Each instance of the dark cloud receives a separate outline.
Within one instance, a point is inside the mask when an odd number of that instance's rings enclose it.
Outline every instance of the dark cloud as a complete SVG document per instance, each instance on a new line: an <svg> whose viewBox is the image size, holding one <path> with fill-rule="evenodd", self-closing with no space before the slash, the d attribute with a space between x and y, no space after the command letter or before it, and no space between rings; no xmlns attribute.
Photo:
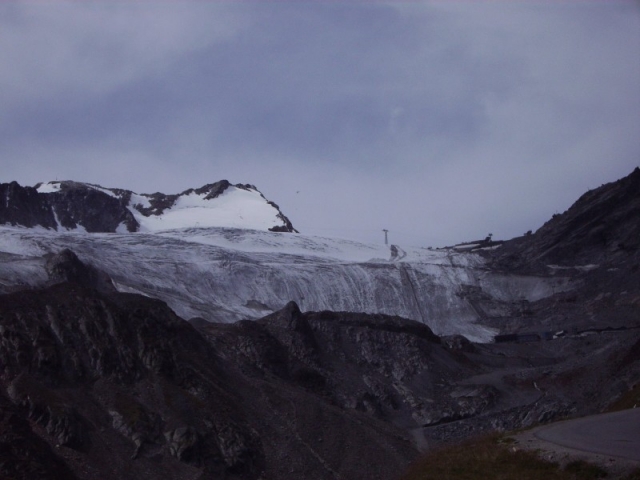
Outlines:
<svg viewBox="0 0 640 480"><path fill-rule="evenodd" d="M628 2L479 4L457 3L224 3L219 2L131 3L111 4L0 4L0 135L3 181L14 179L26 184L53 178L72 178L142 191L178 191L217 179L254 183L283 209L303 232L380 241L382 228L389 228L399 243L442 244L493 233L497 237L513 236L541 225L552 213L563 210L585 190L629 173L640 162L640 88L640 14L636 4Z"/></svg>

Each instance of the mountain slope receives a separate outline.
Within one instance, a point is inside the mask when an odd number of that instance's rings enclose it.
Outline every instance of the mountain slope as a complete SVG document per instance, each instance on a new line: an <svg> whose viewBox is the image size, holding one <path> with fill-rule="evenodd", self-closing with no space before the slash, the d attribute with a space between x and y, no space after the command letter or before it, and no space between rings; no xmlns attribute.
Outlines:
<svg viewBox="0 0 640 480"><path fill-rule="evenodd" d="M84 261L109 274L120 291L145 294L165 301L183 318L201 317L210 321L227 322L260 317L279 309L292 299L304 310L333 310L398 315L424 323L441 335L462 334L475 341L490 341L497 330L482 324L487 318L516 316L522 299L534 301L572 287L563 275L548 278L489 271L480 255L407 248L400 259L384 246L298 235L218 228L173 230L169 232L126 234L57 233L5 227L0 229L0 251L6 252L5 261L0 264L0 288L8 292L22 284L37 286L46 281L44 256L69 247Z"/></svg>
<svg viewBox="0 0 640 480"><path fill-rule="evenodd" d="M0 451L0 474L27 479L51 456L51 466L60 465L40 478L121 479L187 478L272 479L391 478L417 454L406 431L382 419L385 410L410 419L414 408L406 403L413 390L432 389L430 377L456 368L468 369L445 350L427 327L400 319L349 314L335 318L322 314L312 316L301 313L295 304L260 322L243 322L233 325L206 324L201 333L174 315L163 303L137 295L101 292L72 282L63 282L39 291L26 291L0 296L0 404L16 421L7 425L0 440L11 441L15 449ZM56 263L73 278L86 278L90 273L75 275L81 267L67 254ZM349 357L342 360L326 349L336 349L329 340L340 336L350 347ZM391 371L403 387L401 394L376 387ZM392 345L406 345L381 365L369 352L386 350ZM43 440L26 447L34 433Z"/></svg>
<svg viewBox="0 0 640 480"><path fill-rule="evenodd" d="M515 429L568 416L597 412L640 383L640 271L637 244L637 174L592 192L534 234L498 245L480 245L471 252L365 245L348 241L236 228L186 228L134 233L89 233L78 230L0 226L0 341L0 477L86 479L220 478L242 480L305 478L315 480L343 478L392 479L423 449L488 431ZM200 208L211 190L187 192L181 199L160 197L142 208L149 214L171 215L171 207ZM438 338L433 332L466 334L471 339L489 342L495 332L522 333L526 342L473 343L460 335ZM36 219L41 206L32 191L13 188L11 203L24 194L25 210ZM599 227L609 225L605 242L598 240Z"/></svg>
<svg viewBox="0 0 640 480"><path fill-rule="evenodd" d="M34 187L22 187L15 182L0 184L0 198L5 199L0 204L0 224L5 224L61 230L78 230L90 232L146 232L194 226L208 227L212 226L233 227L284 232L296 232L291 223L275 203L269 201L252 185L233 185L224 180L195 189L190 189L176 195L166 195L161 193L147 194L137 194L128 190L103 188L97 185L68 181L58 181L38 184Z"/></svg>
<svg viewBox="0 0 640 480"><path fill-rule="evenodd" d="M564 213L555 215L539 229L535 233L506 242L495 254L495 264L502 268L512 270L518 268L532 270L545 271L547 265L570 266L607 263L624 263L639 256L640 250L640 168L636 168L630 175L621 179L585 193Z"/></svg>
<svg viewBox="0 0 640 480"><path fill-rule="evenodd" d="M181 320L163 302L138 295L115 292L103 274L82 264L73 253L66 251L48 258L46 270L50 287L0 295L0 412L4 421L0 439L0 474L12 478L100 479L219 478L242 480L302 478L316 480L342 478L393 479L417 456L417 449L488 430L517 428L594 408L640 378L637 369L640 329L588 338L574 337L536 345L498 344L474 345L460 337L441 339L423 324L397 317L344 312L301 312L295 302L260 320L226 324Z"/></svg>
<svg viewBox="0 0 640 480"><path fill-rule="evenodd" d="M139 293L164 300L183 318L201 317L210 321L227 322L260 317L282 307L294 299L304 310L352 311L398 315L425 323L440 335L462 334L475 341L489 341L499 331L526 324L528 305L576 288L583 279L576 272L609 262L609 268L630 269L638 254L640 169L625 178L584 195L564 214L555 217L534 234L505 242L501 246L465 252L454 249L432 250L381 246L299 235L287 236L256 230L204 227L157 230L197 222L205 211L213 224L220 219L207 202L221 201L234 195L246 196L271 209L255 191L221 182L173 196L162 195L138 196L129 192L91 187L90 191L107 199L128 204L125 210L145 233L91 234L1 227L0 251L6 254L0 268L0 291L11 291L24 285L37 286L46 281L44 256L70 247L81 259L108 273L121 291ZM75 191L65 182L37 186L46 195ZM32 205L33 190L23 189L25 211L38 210ZM598 271L605 278L607 273L604 267ZM18 194L9 197L18 201Z"/></svg>

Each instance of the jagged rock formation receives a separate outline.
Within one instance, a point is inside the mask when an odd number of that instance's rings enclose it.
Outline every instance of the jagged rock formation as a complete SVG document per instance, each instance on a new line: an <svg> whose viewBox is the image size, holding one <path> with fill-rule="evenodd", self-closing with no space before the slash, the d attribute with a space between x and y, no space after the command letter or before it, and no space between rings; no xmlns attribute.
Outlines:
<svg viewBox="0 0 640 480"><path fill-rule="evenodd" d="M4 420L0 444L0 474L18 479L41 473L41 478L115 479L192 478L276 479L393 478L428 444L454 440L485 430L516 428L598 408L640 380L640 330L629 330L618 340L599 335L585 343L576 337L535 345L473 345L459 337L440 339L425 325L397 317L340 312L301 312L295 302L260 320L217 325L194 318L193 326L178 317L162 302L145 297L92 288L87 281L95 275L68 250L52 261L50 288L0 295L0 407ZM588 368L595 361L599 369Z"/></svg>
<svg viewBox="0 0 640 480"><path fill-rule="evenodd" d="M18 445L34 436L24 429L26 420L32 423L35 434L45 439L29 447L38 453L2 451L0 474L29 479L27 472L39 471L38 458L56 457L52 465L60 465L59 478L192 478L197 474L205 478L358 478L389 478L415 456L415 449L404 431L387 423L376 405L384 400L387 409L394 407L379 391L383 375L395 374L401 382L439 364L420 356L420 350L429 349L448 355L427 327L400 319L345 314L334 320L331 314L302 314L295 304L259 323L247 322L229 326L207 324L205 336L176 316L161 302L141 296L100 291L83 285L90 274L69 252L63 252L61 264L74 266L68 280L42 290L0 296L0 379L7 411L21 422L8 425L3 436ZM379 373L371 372L355 386L350 379L362 378L369 364L380 364L375 353L388 348L387 343L406 346L416 360L407 364L405 359L385 359ZM327 365L319 359L331 359L338 349L326 340L342 335L352 343L355 357ZM56 280L60 269L51 269ZM345 366L353 370L347 378ZM394 402L404 403L402 394Z"/></svg>
<svg viewBox="0 0 640 480"><path fill-rule="evenodd" d="M85 184L73 182L58 182L59 188L49 193L39 193L37 187L23 187L15 182L0 184L0 198L5 199L0 204L0 223L30 227L40 226L49 229L76 229L81 226L89 232L115 232L120 225L124 225L127 231L137 231L139 225L133 215L126 207L128 202L123 198L119 199L100 190L92 188Z"/></svg>
<svg viewBox="0 0 640 480"><path fill-rule="evenodd" d="M56 254L50 255L47 259L45 267L50 283L54 284L66 282L75 283L89 288L93 288L102 292L115 292L116 290L109 276L103 272L89 265L82 263L74 252L69 249L64 249Z"/></svg>
<svg viewBox="0 0 640 480"><path fill-rule="evenodd" d="M192 469L181 467L181 462L198 467L209 474L223 476L228 469L245 473L244 478L256 478L263 464L262 451L252 446L258 441L242 419L235 392L225 382L226 377L212 348L192 327L177 317L160 302L142 297L117 294L107 297L77 284L63 283L29 295L22 293L1 297L0 304L2 323L0 358L2 384L18 411L35 425L36 430L60 456L63 449L66 463L77 478L89 478L75 461L80 460L84 468L100 469L100 478L180 478ZM166 461L158 463L151 459L166 445ZM124 462L120 455L127 451L127 457L140 457L146 459L139 462ZM236 451L230 454L229 442ZM127 474L125 463L130 463Z"/></svg>
<svg viewBox="0 0 640 480"><path fill-rule="evenodd" d="M640 220L640 168L636 168L629 176L602 186L583 195L564 213L555 215L535 233L507 241L498 249L483 253L491 269L499 271L518 272L551 278L561 276L569 279L574 288L534 302L523 302L521 315L509 319L501 328L510 331L560 329L579 331L636 326L640 321Z"/></svg>
<svg viewBox="0 0 640 480"><path fill-rule="evenodd" d="M596 190L587 202L581 200L565 214L558 216L534 234L468 253L449 250L402 249L395 245L395 253L367 245L296 236L282 236L254 230L193 228L134 235L64 235L24 229L3 232L0 243L6 238L9 254L0 265L0 292L43 285L46 281L43 256L69 247L84 261L109 274L120 291L140 293L164 300L183 318L200 317L210 321L227 322L259 317L277 310L293 299L304 310L354 311L398 315L425 323L440 335L462 334L475 341L489 341L497 334L523 328L532 323L532 304L565 292L568 299L580 283L585 269L600 265L591 275L601 275L603 279L629 276L608 271L616 267L625 273L638 263L635 235L638 227L633 215L638 209L637 170L627 178ZM570 231L590 232L608 216L619 220L611 232L606 248L584 247L588 234L572 235ZM150 212L164 211L160 196L149 201ZM561 261L550 255L556 250L570 252L572 261ZM186 195L217 195L222 187L211 188ZM550 323L557 323L557 315L552 315Z"/></svg>
<svg viewBox="0 0 640 480"><path fill-rule="evenodd" d="M569 416L598 412L640 382L640 261L638 250L638 169L627 178L584 195L568 212L551 220L536 233L478 253L430 252L423 266L411 268L403 263L417 254L396 248L396 258L348 266L354 271L393 269L410 294L406 303L414 305L436 296L441 276L457 289L451 297L475 311L482 325L503 332L529 333L521 338L548 339L531 343L473 343L458 334L439 339L427 325L395 316L332 311L302 312L294 301L277 310L263 297L243 298L246 309L273 313L259 320L222 324L195 318L187 323L156 298L121 292L129 268L143 269L141 275L154 280L151 269L167 259L157 254L147 272L135 258L181 235L96 235L65 234L48 237L8 231L4 238L7 251L0 256L4 296L0 294L0 477L74 479L221 478L241 480L305 478L315 480L343 478L392 479L424 448L491 430L509 430ZM276 257L290 268L308 268L313 262L301 254L233 253L205 243L196 245L210 270L217 254L226 279L266 271L275 291L308 292L282 283L272 271L252 268ZM219 293L200 269L178 285L151 282L146 293L172 299L181 288L191 291L208 284L209 294ZM337 246L302 239L286 244L331 250ZM179 272L194 256L188 252L169 267ZM129 245L129 250L104 250L112 238ZM234 231L210 231L210 236L239 235L238 246L249 238ZM167 212L160 197L144 207ZM337 269L338 261L318 262L324 270ZM122 277L112 279L98 267L102 264ZM42 257L42 245L56 248ZM68 246L84 248L79 257ZM421 268L432 277L416 275ZM101 262L82 262L101 256ZM37 215L38 203L28 210ZM327 298L339 303L338 294Z"/></svg>
<svg viewBox="0 0 640 480"><path fill-rule="evenodd" d="M186 200L187 206L193 208L195 199L200 201L201 208L227 192L243 191L254 195L254 200L262 203L264 217L260 223L271 224L270 230L281 232L296 232L290 221L280 210L276 204L265 199L257 190L255 186L242 184L232 185L226 179L197 189L189 189L179 194L169 195L159 193L139 195L128 190L103 188L97 185L70 181L60 181L38 184L34 187L22 187L16 182L0 184L0 215L0 224L18 225L28 227L41 227L57 230L71 230L82 229L88 232L135 232L147 229L147 219L156 220L150 227L152 229L163 228L157 221L169 212L174 213L180 202ZM246 221L247 228L255 228L251 221ZM197 218L192 218L193 226L199 223ZM166 228L172 228L171 222L167 222ZM239 226L244 223L239 218Z"/></svg>

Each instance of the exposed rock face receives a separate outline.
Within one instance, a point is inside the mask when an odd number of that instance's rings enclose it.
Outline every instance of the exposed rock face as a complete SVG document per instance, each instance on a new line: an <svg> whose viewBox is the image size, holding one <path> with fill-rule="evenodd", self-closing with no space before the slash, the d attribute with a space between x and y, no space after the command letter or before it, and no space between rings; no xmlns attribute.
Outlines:
<svg viewBox="0 0 640 480"><path fill-rule="evenodd" d="M179 197L195 193L199 195L205 195L204 200L211 200L220 196L228 188L233 185L226 180L205 185L197 189L189 189L179 194L171 194L169 195L157 192L152 194L144 195L148 200L149 204L148 208L140 204L133 206L145 216L155 215L159 215L172 206ZM243 189L255 188L254 186L239 184L235 187ZM122 191L124 195L130 197L132 192Z"/></svg>
<svg viewBox="0 0 640 480"><path fill-rule="evenodd" d="M636 168L630 175L586 193L565 212L552 218L535 233L504 242L500 248L485 254L490 260L489 267L501 271L533 273L545 278L568 277L575 287L572 291L560 292L543 299L522 303L519 315L510 317L502 326L503 331L543 330L573 332L597 331L608 328L626 328L638 326L640 321L640 177L640 168Z"/></svg>
<svg viewBox="0 0 640 480"><path fill-rule="evenodd" d="M302 313L293 301L280 311L255 322L241 322L222 328L216 324L200 326L220 352L242 366L243 370L254 375L272 375L319 395L346 410L356 410L400 425L421 425L420 416L429 410L434 416L439 414L438 402L450 408L455 408L446 393L452 381L459 376L475 371L472 367L458 361L440 345L440 339L425 325L397 317L339 312ZM434 405L423 405L426 393ZM439 387L434 384L436 379L443 382Z"/></svg>
<svg viewBox="0 0 640 480"><path fill-rule="evenodd" d="M136 295L105 292L67 281L38 291L24 291L0 297L0 408L5 416L0 442L13 447L0 451L0 475L27 479L51 465L44 478L114 479L195 478L275 479L394 478L418 453L408 433L413 430L417 443L450 441L488 430L517 428L596 408L640 379L637 368L640 331L629 331L621 342L598 336L587 343L571 338L535 345L473 345L459 337L440 340L426 325L396 317L340 312L302 312L294 302L263 320L221 324L193 321L198 329L173 314L163 302ZM83 280L82 267L71 252L63 252L59 264L76 266L66 278ZM595 361L599 369L588 368Z"/></svg>
<svg viewBox="0 0 640 480"><path fill-rule="evenodd" d="M0 204L0 223L7 223L13 225L21 225L27 227L41 226L45 228L56 228L57 224L52 209L45 196L39 194L35 188L31 187L23 187L14 181L13 182L0 184Z"/></svg>
<svg viewBox="0 0 640 480"><path fill-rule="evenodd" d="M114 292L109 276L81 262L70 249L40 259L40 271L30 259L7 254L0 259L19 263L25 275L48 275L36 287L0 296L0 477L98 480L223 478L239 480L278 479L393 479L418 453L418 449L492 430L507 430L601 410L640 381L640 277L637 214L639 170L629 177L585 195L570 209L532 235L510 241L489 253L487 268L523 272L555 278L559 271L571 278L575 289L558 290L511 305L502 318L486 292L477 285L461 284L459 292L480 313L484 323L505 331L547 331L548 342L475 344L458 334L439 339L426 325L395 316L339 312L302 312L295 302L260 320L217 325L198 318L186 323L160 301L138 295ZM46 206L28 189L9 184L10 196L30 205L24 218L40 226ZM157 195L147 213L160 212L173 200ZM197 195L220 195L228 185L210 184ZM256 300L246 306L258 311L269 308ZM415 293L426 286L416 278L410 282ZM516 277L505 274L505 289Z"/></svg>
<svg viewBox="0 0 640 480"><path fill-rule="evenodd" d="M640 175L640 168L636 168L630 175L615 182L603 185L584 194L565 213L556 215L534 233L506 242L496 253L496 265L506 269L523 268L546 271L546 265L572 266L612 262L616 263L625 262L632 258L637 259L640 252Z"/></svg>
<svg viewBox="0 0 640 480"><path fill-rule="evenodd" d="M375 352L386 348L376 344L399 334L416 354L420 348L442 350L436 337L423 325L385 317L372 318L374 328L367 334L369 319L346 315L346 320L301 313L295 304L260 323L244 322L236 326L206 325L206 337L170 311L162 302L135 295L104 293L69 281L41 290L0 296L0 383L8 395L4 402L23 427L9 425L3 435L29 442L28 420L44 440L33 444L38 456L52 455L65 473L55 478L191 478L199 472L207 478L355 478L363 473L366 478L389 479L413 458L417 452L402 430L384 421L378 403L390 412L403 396L387 401L381 384L384 372L414 378L413 370L426 368L428 358L411 361L406 368L387 358L366 381L349 386L372 363L378 363ZM327 350L328 339L342 335L352 343L370 335L346 360L329 360L337 347ZM19 478L33 478L10 467L16 455L0 452L0 474ZM71 252L63 252L61 264L79 267L67 274L69 279L83 279L81 266ZM354 369L347 378L334 372L345 368ZM27 462L23 469L36 467Z"/></svg>
<svg viewBox="0 0 640 480"><path fill-rule="evenodd" d="M59 283L68 282L77 284L92 288L105 292L114 292L116 291L111 280L108 275L89 265L82 263L74 252L68 249L65 249L54 255L49 256L45 265L45 269L49 277L50 283Z"/></svg>
<svg viewBox="0 0 640 480"><path fill-rule="evenodd" d="M54 453L54 447L41 438L33 431L28 419L24 415L22 409L11 402L4 394L0 391L0 473L3 478L20 479L38 478L45 480L72 480L78 478L60 457Z"/></svg>
<svg viewBox="0 0 640 480"><path fill-rule="evenodd" d="M188 323L176 317L163 303L143 297L119 294L104 297L95 290L73 283L62 283L40 292L24 293L0 297L0 378L15 405L23 410L25 416L43 428L45 438L53 445L85 453L88 464L97 458L120 464L121 459L104 452L98 445L105 441L115 441L124 447L129 443L128 456L147 456L164 449L179 461L194 465L212 474L234 468L245 472L244 478L258 478L264 455L238 404L232 385L228 384L215 351ZM250 452L244 456L229 452L228 442L222 432L232 429ZM123 476L107 471L101 473L100 478L139 478L134 467L130 475ZM163 471L143 465L153 473L145 478L161 478ZM182 469L176 463L174 470L178 473ZM101 434L105 428L114 433ZM123 440L114 440L120 434Z"/></svg>
<svg viewBox="0 0 640 480"><path fill-rule="evenodd" d="M34 187L22 187L16 182L0 184L0 223L30 227L40 226L48 229L63 230L83 229L89 232L109 232L122 231L135 232L140 229L140 225L133 212L138 212L144 217L159 216L169 209L181 198L195 193L205 200L214 200L231 187L243 190L257 192L256 186L245 184L233 185L225 179L196 189L189 189L179 194L168 195L160 193L137 195L130 191L121 189L108 189L95 185L70 181L52 182L45 185L39 184ZM272 231L285 232L296 232L293 226L276 204L263 198L265 203L276 209L274 214L281 223L271 228Z"/></svg>
<svg viewBox="0 0 640 480"><path fill-rule="evenodd" d="M61 228L68 229L75 229L82 227L89 232L115 232L119 225L124 224L129 232L137 231L138 224L132 214L126 207L126 202L107 194L103 191L91 188L84 184L73 182L60 182L59 190L49 193L39 193L35 187L21 187L16 181L8 184L0 184L0 198L5 199L0 204L0 223L30 227L40 226L55 229Z"/></svg>

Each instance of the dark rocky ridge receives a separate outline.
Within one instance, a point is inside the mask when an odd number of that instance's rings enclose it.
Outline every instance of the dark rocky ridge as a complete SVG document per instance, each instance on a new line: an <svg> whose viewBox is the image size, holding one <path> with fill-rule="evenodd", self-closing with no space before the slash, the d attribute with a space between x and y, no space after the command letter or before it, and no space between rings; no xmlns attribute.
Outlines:
<svg viewBox="0 0 640 480"><path fill-rule="evenodd" d="M49 283L54 284L68 282L82 285L88 288L92 288L104 293L115 293L116 289L108 275L89 265L82 263L74 252L68 249L64 249L57 254L49 256L45 265L45 269L49 278Z"/></svg>
<svg viewBox="0 0 640 480"><path fill-rule="evenodd" d="M82 266L71 252L64 252L52 262L52 287L0 296L0 363L1 405L8 418L1 440L13 446L0 451L0 475L30 479L33 472L45 471L41 478L123 479L188 478L256 479L261 478L391 478L417 454L405 431L384 421L378 407L379 400L366 383L336 382L335 371L345 371L339 360L331 372L321 360L326 345L313 326L322 314L302 314L294 304L260 323L245 322L235 325L207 325L204 335L177 316L161 302L140 296L98 290L86 285L95 272ZM434 365L427 367L434 355L394 366L400 378L414 375L412 369L437 368L437 355L453 361L427 327L400 319L344 314L345 322L320 321L333 339L343 330L357 329L359 336L372 335L368 341L354 347L350 379L362 377L363 365L377 361L368 350L382 351L381 341L438 351ZM405 340L395 342L394 335Z"/></svg>
<svg viewBox="0 0 640 480"><path fill-rule="evenodd" d="M494 267L512 271L520 269L548 273L547 265L570 266L607 263L614 264L636 262L640 253L640 168L636 168L630 175L621 179L585 193L564 213L555 215L539 229L535 233L507 241L494 254Z"/></svg>
<svg viewBox="0 0 640 480"><path fill-rule="evenodd" d="M66 251L50 259L50 287L0 296L0 411L4 416L0 447L0 475L23 478L133 479L180 478L276 479L393 478L418 454L416 447L452 441L487 430L517 428L566 416L597 411L640 380L640 328L588 337L569 337L539 344L475 345L456 337L441 340L422 324L397 317L340 312L301 312L295 303L260 320L216 325L194 319L193 326L176 316L163 302L140 296L114 292L94 270L84 266L72 252ZM617 303L600 308L614 316L629 306ZM532 305L533 319L547 314L542 306ZM581 294L593 299L587 289Z"/></svg>
<svg viewBox="0 0 640 480"><path fill-rule="evenodd" d="M59 190L48 193L38 193L39 184L34 187L23 187L15 182L0 184L0 198L5 199L0 204L0 224L18 225L28 227L41 227L58 230L58 222L65 229L85 228L87 232L115 232L120 225L124 225L129 232L137 232L140 226L128 208L133 192L121 189L108 189L94 185L70 181L52 182L59 185ZM204 198L208 200L215 199L231 186L246 190L258 190L252 185L239 184L233 185L225 179L196 189L189 189L179 194L167 195L162 193L144 194L150 205L135 204L130 206L145 216L160 215L174 204L178 198L195 192L200 195L206 194ZM280 210L277 204L264 200L278 211L277 216L284 224L270 228L273 232L296 232L290 221Z"/></svg>
<svg viewBox="0 0 640 480"><path fill-rule="evenodd" d="M115 232L120 224L124 223L130 232L136 231L140 227L131 212L126 208L127 202L125 196L119 199L81 183L71 182L60 182L60 190L52 193L39 193L35 187L22 187L16 182L0 184L0 198L4 198L4 202L0 202L0 223L30 227L40 226L45 228L57 230L58 226L57 218L61 226L68 229L74 229L81 225L89 232Z"/></svg>
<svg viewBox="0 0 640 480"><path fill-rule="evenodd" d="M70 250L48 259L49 288L0 295L0 477L108 479L114 478L345 479L393 479L417 454L418 448L454 441L489 430L508 430L571 416L598 412L640 382L640 271L637 244L637 169L630 177L593 191L533 235L507 242L490 254L495 268L510 271L531 270L543 275L554 275L548 264L560 265L575 281L576 289L523 305L518 316L506 318L498 326L504 331L565 331L558 339L537 343L472 344L459 337L440 339L422 324L396 317L342 312L301 312L295 303L258 321L215 325L194 318L190 326L159 301L112 291L105 276L83 264ZM610 216L618 220L604 241L598 240L598 227Z"/></svg>
<svg viewBox="0 0 640 480"><path fill-rule="evenodd" d="M67 250L51 260L51 283L63 281L43 290L0 296L0 381L16 415L33 424L33 432L47 442L39 445L38 456L53 455L74 474L63 478L192 478L193 474L216 478L376 478L391 479L417 454L406 429L440 421L478 415L494 405L498 394L491 386L473 385L451 397L455 381L478 373L482 370L440 344L440 339L422 324L396 317L330 312L302 313L294 303L262 320L228 325L200 324L201 333L177 317L160 301L88 287L95 274ZM23 451L4 459L22 473L39 467ZM16 427L15 435L27 435Z"/></svg>

